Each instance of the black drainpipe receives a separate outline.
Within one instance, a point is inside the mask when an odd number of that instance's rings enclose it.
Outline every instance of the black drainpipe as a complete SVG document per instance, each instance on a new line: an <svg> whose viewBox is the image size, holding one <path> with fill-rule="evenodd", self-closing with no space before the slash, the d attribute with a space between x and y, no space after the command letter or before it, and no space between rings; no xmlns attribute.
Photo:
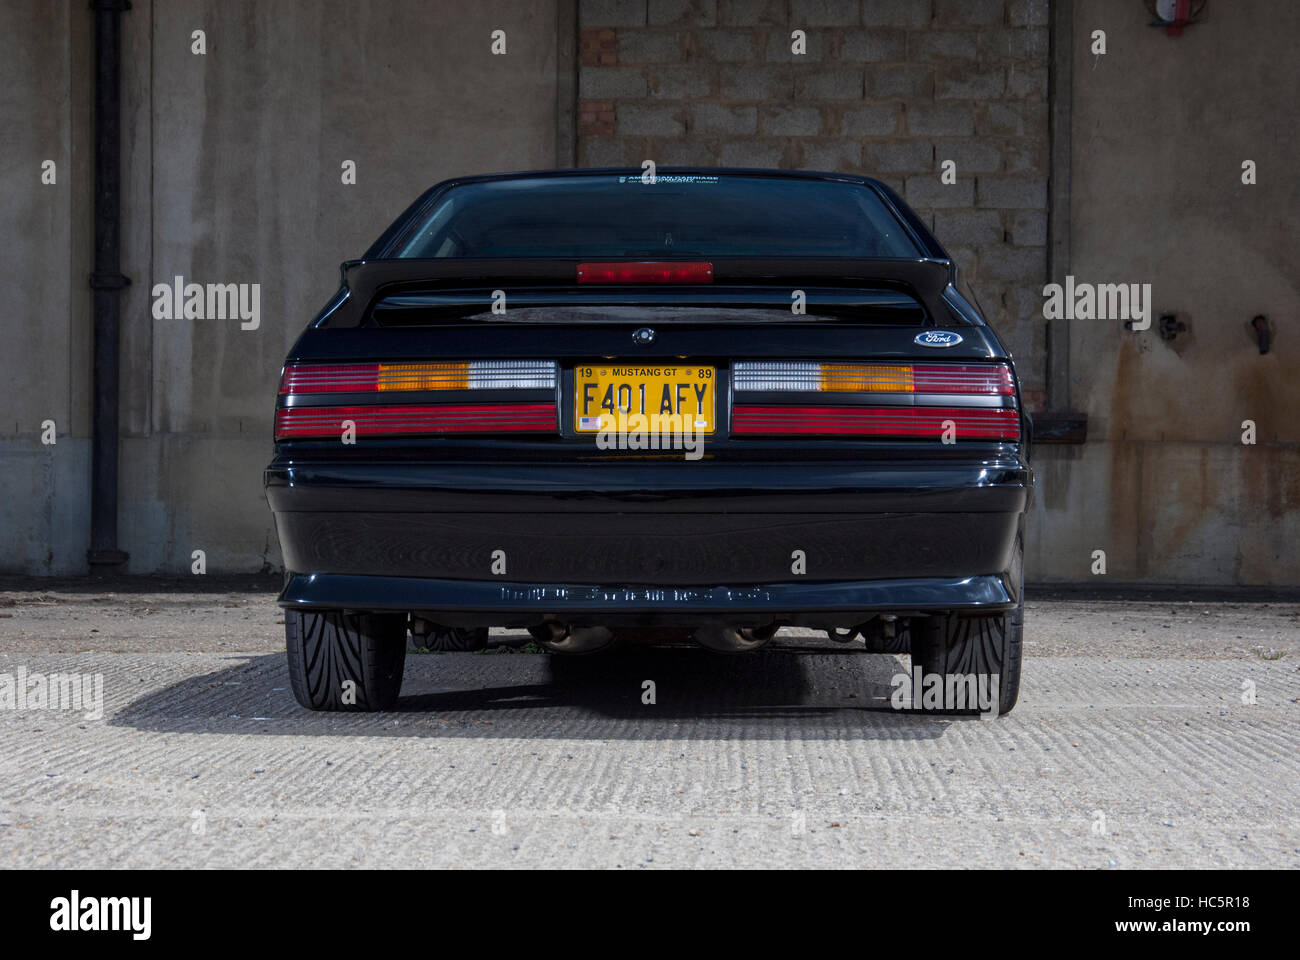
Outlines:
<svg viewBox="0 0 1300 960"><path fill-rule="evenodd" d="M93 414L91 515L91 544L86 556L93 572L107 572L126 563L129 556L118 548L117 537L119 413L120 293L130 281L121 273L120 238L121 157L120 152L120 15L131 7L128 0L93 0L95 43L94 271L89 280L93 293Z"/></svg>

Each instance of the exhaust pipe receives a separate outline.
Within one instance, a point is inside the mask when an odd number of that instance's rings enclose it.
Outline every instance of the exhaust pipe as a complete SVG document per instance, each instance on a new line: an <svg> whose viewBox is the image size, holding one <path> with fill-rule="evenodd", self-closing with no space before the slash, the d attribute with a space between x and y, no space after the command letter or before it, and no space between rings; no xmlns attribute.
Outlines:
<svg viewBox="0 0 1300 960"><path fill-rule="evenodd" d="M826 631L830 639L840 643L848 643L860 636L864 641L867 652L876 653L907 653L911 650L910 619L900 619L894 615L887 614L878 616L848 629L830 628Z"/></svg>
<svg viewBox="0 0 1300 960"><path fill-rule="evenodd" d="M547 621L541 624L529 628L529 632L539 644L549 651L564 654L585 654L595 652L609 646L615 637L609 628L600 626L573 627L557 621Z"/></svg>
<svg viewBox="0 0 1300 960"><path fill-rule="evenodd" d="M725 625L710 625L697 628L693 634L693 639L701 645L713 650L726 653L742 653L754 651L766 645L775 635L780 627L776 623L757 628L744 628Z"/></svg>

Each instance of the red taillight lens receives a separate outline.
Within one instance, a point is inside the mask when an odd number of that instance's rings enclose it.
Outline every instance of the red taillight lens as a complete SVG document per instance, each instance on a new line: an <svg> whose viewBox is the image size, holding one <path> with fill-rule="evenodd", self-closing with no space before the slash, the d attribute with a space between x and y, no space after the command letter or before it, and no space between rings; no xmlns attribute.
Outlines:
<svg viewBox="0 0 1300 960"><path fill-rule="evenodd" d="M339 438L344 433L344 421L351 421L358 439L370 435L430 435L471 432L518 432L555 431L557 427L555 404L477 404L469 405L429 404L431 405L313 406L282 408L276 412L276 439Z"/></svg>
<svg viewBox="0 0 1300 960"><path fill-rule="evenodd" d="M1005 365L926 364L913 366L914 393L1013 396L1016 390L1010 368Z"/></svg>
<svg viewBox="0 0 1300 960"><path fill-rule="evenodd" d="M289 364L283 370L279 390L280 395L294 394L372 392L379 389L379 364L353 364L319 365Z"/></svg>
<svg viewBox="0 0 1300 960"><path fill-rule="evenodd" d="M1015 409L987 409L960 407L774 406L738 405L733 409L732 434L807 435L846 435L943 439L946 430L951 429L953 439L999 439L1014 440L1019 438L1019 415Z"/></svg>
<svg viewBox="0 0 1300 960"><path fill-rule="evenodd" d="M714 280L712 264L707 262L653 261L639 262L594 262L578 264L576 276L579 283L710 283Z"/></svg>

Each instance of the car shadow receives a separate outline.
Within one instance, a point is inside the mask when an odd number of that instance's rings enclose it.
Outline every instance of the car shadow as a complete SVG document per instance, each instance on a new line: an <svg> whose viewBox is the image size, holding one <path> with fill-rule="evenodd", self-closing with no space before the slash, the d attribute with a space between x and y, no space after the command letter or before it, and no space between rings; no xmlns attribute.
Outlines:
<svg viewBox="0 0 1300 960"><path fill-rule="evenodd" d="M615 740L690 738L927 740L941 736L947 725L966 718L923 716L895 710L891 705L894 678L908 670L908 657L866 653L860 646L814 645L779 639L767 649L747 655L721 655L692 645L630 647L580 657L502 652L408 655L398 707L383 713L317 713L300 708L293 699L283 655L232 656L228 667L152 691L112 714L108 722L154 732L227 733L282 735L559 738Z"/></svg>

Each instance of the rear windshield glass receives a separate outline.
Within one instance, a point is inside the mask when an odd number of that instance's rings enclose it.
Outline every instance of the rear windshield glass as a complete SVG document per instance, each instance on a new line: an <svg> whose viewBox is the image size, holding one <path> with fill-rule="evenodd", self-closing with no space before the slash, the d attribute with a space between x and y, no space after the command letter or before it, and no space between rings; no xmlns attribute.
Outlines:
<svg viewBox="0 0 1300 960"><path fill-rule="evenodd" d="M904 229L871 188L855 183L742 176L660 175L650 184L637 176L603 175L511 179L464 184L451 188L432 209L399 240L395 258L738 257L774 257L912 258L921 255Z"/></svg>

